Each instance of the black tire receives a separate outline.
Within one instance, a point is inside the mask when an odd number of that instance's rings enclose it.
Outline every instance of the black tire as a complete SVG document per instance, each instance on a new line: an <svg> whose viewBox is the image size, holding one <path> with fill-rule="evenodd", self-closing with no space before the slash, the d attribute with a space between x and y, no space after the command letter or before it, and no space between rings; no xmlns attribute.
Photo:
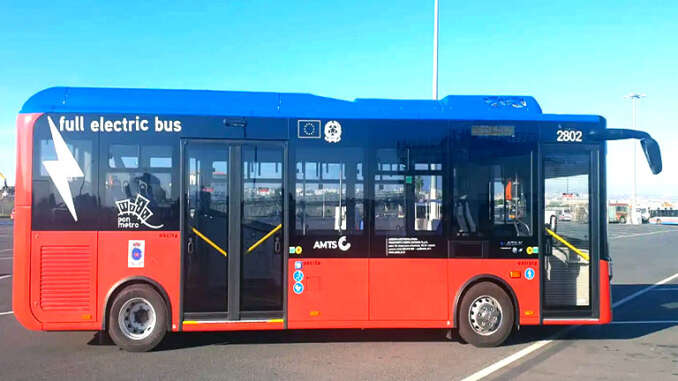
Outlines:
<svg viewBox="0 0 678 381"><path fill-rule="evenodd" d="M626 218L622 216L621 218L620 216L619 223L621 224L625 224L626 222Z"/></svg>
<svg viewBox="0 0 678 381"><path fill-rule="evenodd" d="M459 308L458 323L459 336L466 342L478 347L493 347L501 345L509 336L512 333L514 325L514 307L510 297L501 287L494 283L490 282L482 282L473 286L467 291L463 297ZM500 317L497 321L497 325L491 325L486 334L482 334L473 329L469 315L472 303L476 302L476 306L479 306L488 300L484 297L490 297L497 303L500 308Z"/></svg>
<svg viewBox="0 0 678 381"><path fill-rule="evenodd" d="M108 329L111 339L122 349L132 352L144 352L152 350L162 341L166 334L168 318L167 307L164 300L153 287L146 284L136 284L124 288L115 298L110 308L108 316ZM135 304L140 305L138 310L140 322L145 316L149 321L149 316L155 316L154 323L149 323L147 328L135 338L135 332L131 332L136 328L130 323L126 324L128 328L122 328L119 322L137 318L137 314L131 317L130 308L126 308L126 313L122 311L123 306L134 308ZM152 306L152 310L143 310L148 305ZM126 314L130 316L125 319Z"/></svg>

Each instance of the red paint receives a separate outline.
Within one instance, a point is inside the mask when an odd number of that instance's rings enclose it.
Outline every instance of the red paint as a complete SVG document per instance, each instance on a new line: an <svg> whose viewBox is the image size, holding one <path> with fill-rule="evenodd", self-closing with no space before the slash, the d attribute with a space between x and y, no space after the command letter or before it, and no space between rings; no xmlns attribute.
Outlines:
<svg viewBox="0 0 678 381"><path fill-rule="evenodd" d="M33 314L30 307L30 250L31 228L32 157L33 137L33 129L35 122L42 114L20 114L17 118L17 152L15 198L14 245L12 300L12 307L16 318L24 327L34 330L39 330L43 327Z"/></svg>
<svg viewBox="0 0 678 381"><path fill-rule="evenodd" d="M104 312L106 298L115 286L124 280L133 277L143 277L153 280L165 290L169 299L172 313L172 325L174 331L178 330L179 323L180 269L180 232L130 231L103 231L98 233L99 237L99 276L98 289L99 311ZM128 268L128 240L145 240L144 268Z"/></svg>
<svg viewBox="0 0 678 381"><path fill-rule="evenodd" d="M289 322L308 321L337 321L350 320L355 321L368 320L368 259L342 258L323 259L290 259L288 265L288 318ZM302 261L304 277L303 281L304 291L298 295L293 292L294 281L293 277L295 261Z"/></svg>
<svg viewBox="0 0 678 381"><path fill-rule="evenodd" d="M609 271L609 262L601 259L599 262L599 279L600 301L600 317L599 324L605 324L612 322L611 290Z"/></svg>
<svg viewBox="0 0 678 381"><path fill-rule="evenodd" d="M428 321L408 320L392 321L394 320L384 321L366 321L363 320L359 321L288 321L288 328L291 329L351 329L375 329L398 328L449 328L452 326L446 321Z"/></svg>
<svg viewBox="0 0 678 381"><path fill-rule="evenodd" d="M304 292L298 296L292 291L293 283L294 263L301 259L290 259L289 263L288 328L442 328L452 326L455 297L463 285L476 276L482 274L503 279L518 297L520 324L539 324L539 268L537 260L463 259L302 259L304 276ZM511 271L523 271L531 266L537 275L531 280L510 277ZM366 280L365 261L369 261L368 279ZM365 306L366 290L369 290L369 304ZM369 320L362 315L364 310L369 310Z"/></svg>
<svg viewBox="0 0 678 381"><path fill-rule="evenodd" d="M449 286L451 298L450 311L451 321L455 320L452 316L455 301L463 286L471 279L477 276L494 276L503 280L514 292L518 300L518 313L520 325L534 325L539 324L540 291L540 280L541 272L539 266L539 261L534 259L448 259ZM535 277L530 281L524 277L518 278L510 278L511 271L519 271L523 273L529 266L535 270ZM525 311L533 311L532 315L526 315Z"/></svg>
<svg viewBox="0 0 678 381"><path fill-rule="evenodd" d="M30 302L33 313L38 320L44 323L61 323L92 322L97 320L97 301L96 297L97 283L97 233L85 231L54 232L41 231L32 233L30 266L31 272ZM64 234L68 234L68 239L64 239Z"/></svg>
<svg viewBox="0 0 678 381"><path fill-rule="evenodd" d="M598 319L582 319L543 319L543 325L599 325L603 323Z"/></svg>
<svg viewBox="0 0 678 381"><path fill-rule="evenodd" d="M32 198L32 169L33 147L33 130L36 120L44 114L37 113L35 114L19 114L17 117L17 162L16 173L15 196L15 206L31 206Z"/></svg>
<svg viewBox="0 0 678 381"><path fill-rule="evenodd" d="M390 321L405 320L448 320L450 315L448 313L449 308L448 277L446 265L447 259L403 259L382 258L369 260L369 319L374 321L379 320Z"/></svg>
<svg viewBox="0 0 678 381"><path fill-rule="evenodd" d="M258 330L282 330L284 327L282 322L233 322L213 323L199 323L183 324L183 331L235 331Z"/></svg>

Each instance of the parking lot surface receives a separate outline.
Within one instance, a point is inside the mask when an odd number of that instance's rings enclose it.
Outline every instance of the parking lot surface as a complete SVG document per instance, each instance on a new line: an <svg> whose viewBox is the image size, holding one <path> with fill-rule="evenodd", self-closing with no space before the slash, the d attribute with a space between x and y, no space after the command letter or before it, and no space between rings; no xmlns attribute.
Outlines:
<svg viewBox="0 0 678 381"><path fill-rule="evenodd" d="M496 379L520 378L525 379L678 379L678 274L678 252L678 227L643 225L610 225L610 249L614 262L613 297L614 323L604 326L576 327L523 327L503 347L478 349L461 343L455 335L448 341L440 330L332 330L171 334L157 351L149 353L127 353L108 343L100 345L93 332L31 332L20 326L11 312L12 227L8 220L0 220L0 380L40 379L219 379L281 379L300 380L349 379L424 380L477 378ZM524 354L518 359L510 362L516 353Z"/></svg>

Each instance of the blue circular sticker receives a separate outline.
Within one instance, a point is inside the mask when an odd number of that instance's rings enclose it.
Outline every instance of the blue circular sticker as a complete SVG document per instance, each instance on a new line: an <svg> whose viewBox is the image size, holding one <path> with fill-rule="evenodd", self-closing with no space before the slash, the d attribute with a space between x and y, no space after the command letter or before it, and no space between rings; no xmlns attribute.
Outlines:
<svg viewBox="0 0 678 381"><path fill-rule="evenodd" d="M299 295L299 294L303 293L304 287L302 283L298 282L296 282L293 286L293 290L295 294Z"/></svg>
<svg viewBox="0 0 678 381"><path fill-rule="evenodd" d="M299 270L298 270L293 273L293 278L296 282L300 282L303 280L304 276L303 272Z"/></svg>
<svg viewBox="0 0 678 381"><path fill-rule="evenodd" d="M134 260L138 260L141 259L142 255L142 251L138 248L134 248L132 251L132 257Z"/></svg>
<svg viewBox="0 0 678 381"><path fill-rule="evenodd" d="M535 276L535 271L533 268L529 267L525 270L524 275L527 280L532 280Z"/></svg>

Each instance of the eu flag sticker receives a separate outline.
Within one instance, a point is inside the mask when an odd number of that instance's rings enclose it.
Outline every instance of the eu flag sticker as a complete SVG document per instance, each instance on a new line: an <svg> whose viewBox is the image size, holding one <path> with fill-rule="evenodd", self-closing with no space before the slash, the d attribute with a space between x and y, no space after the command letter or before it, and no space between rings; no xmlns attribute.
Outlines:
<svg viewBox="0 0 678 381"><path fill-rule="evenodd" d="M297 125L298 123L298 138L302 138L319 139L321 138L321 120L298 120Z"/></svg>

